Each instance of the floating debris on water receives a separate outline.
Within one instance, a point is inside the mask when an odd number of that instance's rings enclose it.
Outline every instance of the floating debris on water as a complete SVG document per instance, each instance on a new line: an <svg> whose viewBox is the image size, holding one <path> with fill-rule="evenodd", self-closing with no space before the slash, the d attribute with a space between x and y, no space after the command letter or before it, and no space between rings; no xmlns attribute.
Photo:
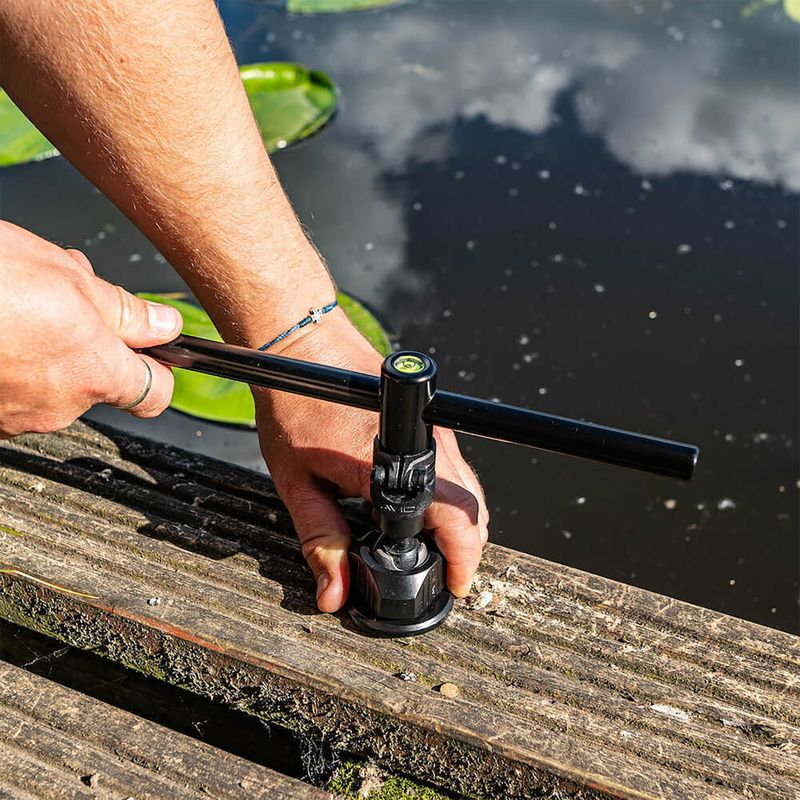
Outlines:
<svg viewBox="0 0 800 800"><path fill-rule="evenodd" d="M677 500L669 498L671 499L666 499L663 503L664 507L668 510L674 510L677 505Z"/></svg>
<svg viewBox="0 0 800 800"><path fill-rule="evenodd" d="M538 173L539 178L544 180L549 179L551 173L547 170L540 170Z"/></svg>
<svg viewBox="0 0 800 800"><path fill-rule="evenodd" d="M677 249L677 253L681 255L691 253L692 249L691 245L683 243L679 245Z"/></svg>
<svg viewBox="0 0 800 800"><path fill-rule="evenodd" d="M722 511L735 509L737 505L735 501L729 498L724 498L719 500L717 504L717 509Z"/></svg>
<svg viewBox="0 0 800 800"><path fill-rule="evenodd" d="M605 293L605 288L604 284L596 283L593 288L596 293L601 294Z"/></svg>

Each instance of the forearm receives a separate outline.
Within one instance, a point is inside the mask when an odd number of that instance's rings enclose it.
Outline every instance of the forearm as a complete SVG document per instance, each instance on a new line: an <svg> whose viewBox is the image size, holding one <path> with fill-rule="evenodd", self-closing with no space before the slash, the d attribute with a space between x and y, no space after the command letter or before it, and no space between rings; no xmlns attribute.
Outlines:
<svg viewBox="0 0 800 800"><path fill-rule="evenodd" d="M41 0L7 0L0 6L2 83L14 100L76 167L101 189L131 218L181 273L228 339L252 344L287 321L302 318L310 307L330 301L333 291L332 282L297 221L266 154L215 6L210 0L182 0L181 4L146 0L81 0L67 4Z"/></svg>

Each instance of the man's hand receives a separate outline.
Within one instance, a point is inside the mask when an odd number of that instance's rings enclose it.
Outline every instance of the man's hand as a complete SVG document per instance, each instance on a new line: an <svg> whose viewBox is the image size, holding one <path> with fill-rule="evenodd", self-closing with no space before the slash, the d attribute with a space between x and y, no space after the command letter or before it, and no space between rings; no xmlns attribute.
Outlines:
<svg viewBox="0 0 800 800"><path fill-rule="evenodd" d="M129 349L168 342L181 331L181 314L169 307L145 302L95 276L87 258L77 250L65 250L11 224L0 221L0 354L0 439L26 432L46 432L64 428L93 405L102 402L121 407L134 401L145 387L148 373L141 356ZM160 413L169 405L173 384L171 370L147 358L152 375L152 386L143 401L129 411L139 417L152 417Z"/></svg>
<svg viewBox="0 0 800 800"><path fill-rule="evenodd" d="M375 413L274 391L256 390L257 417L262 449L277 488L292 517L305 556L317 580L317 601L321 610L330 612L339 609L347 599L349 580L348 550L350 530L336 503L337 496L369 498L373 440L377 433L378 418ZM437 430L437 484L435 500L426 513L425 526L431 530L447 561L447 585L456 596L466 596L488 535L488 513L477 478L463 459L451 430ZM382 359L338 310L327 315L321 326L288 343L279 351L282 355L379 375Z"/></svg>
<svg viewBox="0 0 800 800"><path fill-rule="evenodd" d="M186 280L227 342L257 347L307 314L309 309L333 297L334 284L297 221L265 151L213 0L82 0L78 3L55 3L44 0L4 0L0 5L0 66L6 91L53 144L134 221ZM347 591L347 528L333 500L337 494L365 495L377 415L264 391L256 399L262 449L303 540L305 553L320 582L319 606L325 611L341 607ZM88 275L81 288L58 292L43 277L33 295L71 297L70 317L82 321L71 329L58 302L36 310L28 351L42 373L34 344L46 335L76 353L79 389L70 389L69 414L52 415L61 423L99 399L129 400L141 384L133 380L135 364L123 344L151 344L164 339L132 340L106 319L106 340L116 338L116 347L85 344L101 325L93 291L117 292ZM448 562L448 585L458 595L465 594L486 537L487 514L475 476L459 455L452 433L438 432L438 496L426 517ZM381 360L337 310L309 335L291 337L281 351L288 355L378 374ZM56 387L72 385L60 375L49 381L46 369L15 402L18 431L25 401L47 402ZM33 364L0 367L0 424L7 395L5 381L20 381ZM162 372L151 402L166 403L169 391ZM24 300L16 296L16 316L27 324ZM197 103L196 75L203 74L203 103ZM15 288L31 278L26 275L15 280ZM55 427L52 418L36 429Z"/></svg>

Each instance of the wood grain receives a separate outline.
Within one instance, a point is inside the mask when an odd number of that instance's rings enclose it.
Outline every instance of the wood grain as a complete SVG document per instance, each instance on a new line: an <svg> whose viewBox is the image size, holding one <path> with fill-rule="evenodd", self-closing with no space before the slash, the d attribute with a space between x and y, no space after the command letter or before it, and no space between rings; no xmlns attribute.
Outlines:
<svg viewBox="0 0 800 800"><path fill-rule="evenodd" d="M325 792L235 756L9 664L0 662L0 797L40 798L44 800L90 798L101 800L134 797L138 800L187 800L201 796L223 799L316 800L333 797Z"/></svg>
<svg viewBox="0 0 800 800"><path fill-rule="evenodd" d="M345 616L318 615L314 606L313 583L301 557L286 512L267 478L230 465L96 426L76 425L61 434L23 437L0 445L0 606L0 615L294 730L329 752L351 753L450 791L481 797L800 798L800 645L796 637L489 544L473 597L459 603L443 628L415 639L392 641L367 638L354 630ZM445 682L461 690L451 699L437 690Z"/></svg>

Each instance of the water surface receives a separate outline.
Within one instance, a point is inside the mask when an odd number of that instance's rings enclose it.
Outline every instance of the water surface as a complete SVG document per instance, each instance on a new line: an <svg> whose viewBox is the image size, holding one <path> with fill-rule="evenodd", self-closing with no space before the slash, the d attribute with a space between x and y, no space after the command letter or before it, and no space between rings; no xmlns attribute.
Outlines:
<svg viewBox="0 0 800 800"><path fill-rule="evenodd" d="M410 2L374 13L312 17L288 16L279 4L224 0L220 7L240 63L294 59L329 73L341 88L341 110L329 129L305 144L274 156L281 178L342 288L364 298L390 323L404 346L429 351L439 360L444 388L697 443L703 451L696 480L690 485L476 439L462 440L468 456L482 477L493 514L491 536L496 542L775 627L798 629L798 219L800 182L799 29L776 5L745 18L739 2L505 2L498 0ZM3 171L3 216L89 255L100 274L133 290L176 291L184 285L129 222L65 162L59 159ZM104 408L92 415L142 433L261 469L255 434L197 422L172 412L155 422L141 422Z"/></svg>

